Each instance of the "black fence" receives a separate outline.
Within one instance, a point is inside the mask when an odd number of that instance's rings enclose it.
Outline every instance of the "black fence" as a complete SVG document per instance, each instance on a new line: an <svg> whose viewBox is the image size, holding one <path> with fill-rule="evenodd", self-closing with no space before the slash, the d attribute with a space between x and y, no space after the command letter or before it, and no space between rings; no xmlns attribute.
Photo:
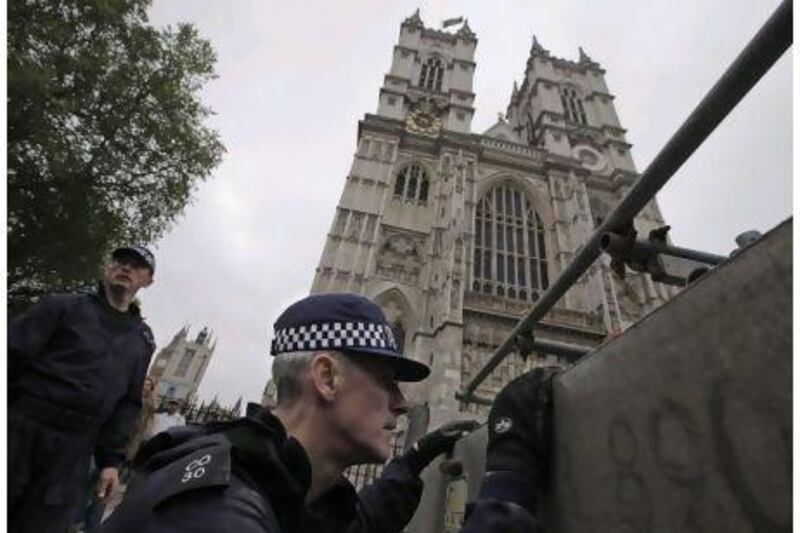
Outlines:
<svg viewBox="0 0 800 533"><path fill-rule="evenodd" d="M221 406L215 400L208 404L204 402L199 404L193 401L178 400L164 396L160 396L158 400L156 412L162 412L167 410L167 406L170 402L177 401L179 405L179 412L184 416L187 424L200 424L208 422L228 421L241 417L239 404L229 408Z"/></svg>

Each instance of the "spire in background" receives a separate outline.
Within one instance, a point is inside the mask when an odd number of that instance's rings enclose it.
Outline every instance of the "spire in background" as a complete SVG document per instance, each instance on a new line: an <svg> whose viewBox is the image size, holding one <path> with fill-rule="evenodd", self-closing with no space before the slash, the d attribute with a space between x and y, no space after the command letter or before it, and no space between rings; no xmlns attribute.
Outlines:
<svg viewBox="0 0 800 533"><path fill-rule="evenodd" d="M532 38L532 43L529 55L532 57L537 56L550 57L550 52L542 46L534 34Z"/></svg>
<svg viewBox="0 0 800 533"><path fill-rule="evenodd" d="M231 410L231 414L235 416L236 417L240 417L241 415L241 409L243 397L240 395L238 399Z"/></svg>
<svg viewBox="0 0 800 533"><path fill-rule="evenodd" d="M421 18L419 8L417 8L412 16L409 17L401 24L405 26L409 26L417 28L424 29L424 24Z"/></svg>
<svg viewBox="0 0 800 533"><path fill-rule="evenodd" d="M466 40L470 40L475 41L476 39L476 35L471 29L468 23L468 20L465 19L464 23L460 30L456 34L457 36Z"/></svg>

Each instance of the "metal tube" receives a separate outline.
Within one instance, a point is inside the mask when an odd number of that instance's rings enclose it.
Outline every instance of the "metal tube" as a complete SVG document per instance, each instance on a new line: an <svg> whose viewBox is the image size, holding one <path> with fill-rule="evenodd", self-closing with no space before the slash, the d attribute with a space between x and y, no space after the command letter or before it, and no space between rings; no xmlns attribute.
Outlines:
<svg viewBox="0 0 800 533"><path fill-rule="evenodd" d="M622 231L728 114L780 57L792 43L792 0L784 0L654 159L613 211L608 216L550 288L543 295L534 307L518 324L465 389L461 397L468 399L479 385L514 347L514 339L531 331L534 324L544 316L567 291L588 269L600 253L599 242L604 233Z"/></svg>
<svg viewBox="0 0 800 533"><path fill-rule="evenodd" d="M637 239L633 242L626 241L624 237L611 233L606 233L601 237L600 244L601 249L613 256L622 255L621 259L625 259L624 255L629 255L633 258L648 258L656 254L660 254L683 258L711 265L717 265L724 261L726 257L704 252L670 245L648 239Z"/></svg>
<svg viewBox="0 0 800 533"><path fill-rule="evenodd" d="M710 265L717 265L725 261L725 257L710 253L681 247L674 246L647 240L637 241L637 246L643 246L650 250L659 254L683 258Z"/></svg>

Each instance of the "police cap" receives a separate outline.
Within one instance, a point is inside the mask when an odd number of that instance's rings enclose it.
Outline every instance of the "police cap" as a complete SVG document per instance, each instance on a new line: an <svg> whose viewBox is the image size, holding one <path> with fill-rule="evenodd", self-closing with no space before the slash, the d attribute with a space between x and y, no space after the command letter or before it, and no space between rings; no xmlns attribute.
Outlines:
<svg viewBox="0 0 800 533"><path fill-rule="evenodd" d="M118 259L127 256L135 256L139 261L150 269L151 273L154 273L156 264L154 255L150 250L145 247L140 245L134 244L120 247L114 249L111 255L112 259Z"/></svg>
<svg viewBox="0 0 800 533"><path fill-rule="evenodd" d="M270 351L272 355L302 351L317 351L332 350L342 352L355 359L368 358L394 366L395 380L413 382L425 379L431 371L427 365L405 357L399 352L397 343L380 307L363 296L346 293L330 293L309 296L291 305L279 316L274 325L275 329Z"/></svg>

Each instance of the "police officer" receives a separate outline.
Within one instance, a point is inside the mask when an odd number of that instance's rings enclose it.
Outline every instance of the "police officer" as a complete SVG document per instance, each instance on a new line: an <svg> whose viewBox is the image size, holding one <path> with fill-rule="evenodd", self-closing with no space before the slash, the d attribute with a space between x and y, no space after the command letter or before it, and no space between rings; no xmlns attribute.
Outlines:
<svg viewBox="0 0 800 533"><path fill-rule="evenodd" d="M92 453L101 472L97 489L99 498L104 501L118 484L118 467L125 457L125 447L141 405L141 389L154 348L152 332L143 321L133 300L139 290L152 284L155 265L153 254L144 247L134 245L114 249L96 293L50 296L35 304L27 313L10 323L8 334L9 409L8 414L8 493L9 532L63 532L75 516L84 494Z"/></svg>
<svg viewBox="0 0 800 533"><path fill-rule="evenodd" d="M558 370L554 367L545 367L532 370L511 381L496 397L490 410L488 421L488 442L486 456L486 472L482 481L476 501L468 505L466 522L460 533L530 533L542 531L541 514L542 493L548 488L549 468L553 434L553 404L552 381Z"/></svg>
<svg viewBox="0 0 800 533"><path fill-rule="evenodd" d="M172 428L144 444L134 463L139 473L119 507L104 524L103 532L225 532L248 533L308 532L389 533L401 531L413 515L423 488L418 474L438 455L451 449L455 441L477 425L473 422L457 422L425 436L407 452L388 463L380 479L357 494L342 473L349 465L385 462L391 453L390 441L398 416L409 408L396 382L423 380L429 373L428 366L401 356L380 308L363 297L351 294L312 295L290 306L276 321L271 353L276 356L272 372L277 391L277 405L273 412L251 403L246 417L237 421L194 428Z"/></svg>

